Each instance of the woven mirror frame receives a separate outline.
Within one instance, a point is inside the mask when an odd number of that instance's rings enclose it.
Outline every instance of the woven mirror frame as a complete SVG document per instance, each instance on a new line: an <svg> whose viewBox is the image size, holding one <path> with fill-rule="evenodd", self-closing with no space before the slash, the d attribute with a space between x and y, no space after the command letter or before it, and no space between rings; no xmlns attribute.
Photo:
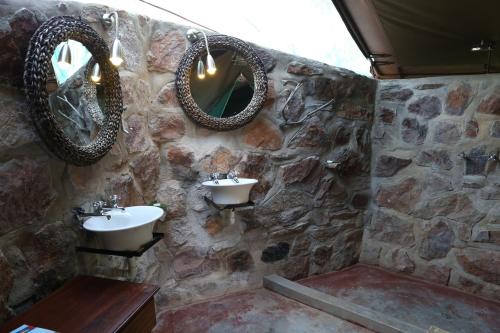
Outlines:
<svg viewBox="0 0 500 333"><path fill-rule="evenodd" d="M32 119L39 135L51 151L59 158L71 164L82 166L93 164L103 157L112 147L116 140L121 122L121 115L123 110L121 86L118 71L109 61L109 50L107 44L91 26L83 20L68 16L58 16L45 21L37 30L31 38L25 61L24 76L24 83ZM51 58L57 46L68 39L72 39L81 43L85 46L99 64L101 71L101 85L103 89L104 121L95 139L89 145L78 145L73 142L65 135L63 130L58 124L55 117L50 108L48 99L49 95L46 87L48 74L50 72Z"/></svg>
<svg viewBox="0 0 500 333"><path fill-rule="evenodd" d="M196 123L204 127L220 131L232 130L242 127L254 119L262 108L266 100L267 94L267 78L265 69L261 60L251 47L244 42L236 38L223 35L212 35L207 37L210 50L231 50L236 52L245 60L252 71L254 79L254 93L251 100L244 110L233 116L225 118L217 118L209 115L200 108L192 97L190 83L191 73L197 60L202 56L206 56L205 38L202 38L195 42L186 52L181 60L176 73L176 77L177 97L185 113Z"/></svg>

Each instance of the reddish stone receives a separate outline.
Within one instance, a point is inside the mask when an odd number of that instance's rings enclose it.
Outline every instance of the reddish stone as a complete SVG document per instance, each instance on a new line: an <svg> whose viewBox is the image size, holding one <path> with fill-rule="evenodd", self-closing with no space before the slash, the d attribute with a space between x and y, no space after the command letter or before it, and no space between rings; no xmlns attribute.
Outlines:
<svg viewBox="0 0 500 333"><path fill-rule="evenodd" d="M356 102L344 101L342 105L336 110L337 115L344 118L354 120L366 120L371 119L372 113L369 109L362 105Z"/></svg>
<svg viewBox="0 0 500 333"><path fill-rule="evenodd" d="M209 215L206 219L205 223L203 226L207 233L212 236L218 234L224 227L224 222L222 218L219 214L215 214L217 215Z"/></svg>
<svg viewBox="0 0 500 333"><path fill-rule="evenodd" d="M315 156L310 157L306 158L299 161L298 162L281 167L283 174L283 180L286 185L292 184L294 183L303 181L319 163L319 158Z"/></svg>
<svg viewBox="0 0 500 333"><path fill-rule="evenodd" d="M451 269L441 264L432 264L430 265L424 269L421 275L423 278L432 282L439 283L437 284L447 285L449 280L450 276Z"/></svg>
<svg viewBox="0 0 500 333"><path fill-rule="evenodd" d="M441 101L438 97L434 96L424 96L409 105L408 108L409 112L417 114L425 119L431 119L437 117L441 112L442 108Z"/></svg>
<svg viewBox="0 0 500 333"><path fill-rule="evenodd" d="M442 121L437 124L435 128L434 137L434 142L437 143L452 144L456 144L460 138L462 133L458 126L454 123L450 122Z"/></svg>
<svg viewBox="0 0 500 333"><path fill-rule="evenodd" d="M465 272L478 277L487 282L500 285L500 253L497 251L468 247L468 248L458 250L456 257L458 262Z"/></svg>
<svg viewBox="0 0 500 333"><path fill-rule="evenodd" d="M406 251L402 249L398 249L393 252L392 253L391 257L393 265L394 266L390 268L403 273L413 273L415 269L415 264L413 260L411 259Z"/></svg>
<svg viewBox="0 0 500 333"><path fill-rule="evenodd" d="M230 170L233 170L238 163L240 162L241 158L239 155L236 155L228 149L224 147L220 146L216 150L212 152L204 158L201 162L202 167L204 171L211 173L217 172L222 173L226 173Z"/></svg>
<svg viewBox="0 0 500 333"><path fill-rule="evenodd" d="M304 75L308 76L319 75L323 74L323 69L319 67L309 64L302 63L297 61L293 61L288 64L287 71L289 73L299 75Z"/></svg>
<svg viewBox="0 0 500 333"><path fill-rule="evenodd" d="M319 266L324 266L325 265L332 254L333 250L331 246L317 246L312 252L312 259L314 263L315 264Z"/></svg>
<svg viewBox="0 0 500 333"><path fill-rule="evenodd" d="M307 277L309 274L309 256L298 256L290 258L283 264L281 271L282 276L286 278L291 280L295 280Z"/></svg>
<svg viewBox="0 0 500 333"><path fill-rule="evenodd" d="M245 144L258 148L269 150L277 150L281 148L283 141L283 136L279 128L269 121L260 119L254 121L246 128L246 132L244 140Z"/></svg>
<svg viewBox="0 0 500 333"><path fill-rule="evenodd" d="M246 271L250 269L252 267L253 263L252 257L248 251L237 251L239 252L234 253L228 257L227 261L229 270L232 272L241 271Z"/></svg>
<svg viewBox="0 0 500 333"><path fill-rule="evenodd" d="M352 206L356 209L362 209L367 207L369 203L370 199L370 195L367 193L356 193L353 197L351 201Z"/></svg>
<svg viewBox="0 0 500 333"><path fill-rule="evenodd" d="M466 137L473 138L477 137L479 130L479 126L478 122L474 119L468 120L465 126L465 133Z"/></svg>
<svg viewBox="0 0 500 333"><path fill-rule="evenodd" d="M392 185L385 185L381 186L377 193L375 200L377 204L382 207L392 208L393 209L405 213L411 212L420 198L422 190L418 182L415 178L407 178L399 183Z"/></svg>
<svg viewBox="0 0 500 333"><path fill-rule="evenodd" d="M43 219L49 208L56 196L51 184L50 170L46 160L26 159L12 160L0 164L0 235Z"/></svg>
<svg viewBox="0 0 500 333"><path fill-rule="evenodd" d="M165 72L169 71L174 72L176 71L180 60L186 51L187 43L185 36L181 31L175 30L164 32L158 30L152 35L150 48L147 54L148 71Z"/></svg>
<svg viewBox="0 0 500 333"><path fill-rule="evenodd" d="M425 188L428 193L433 194L450 191L454 190L450 179L445 178L440 176L433 173L430 173L432 174L426 176Z"/></svg>
<svg viewBox="0 0 500 333"><path fill-rule="evenodd" d="M396 116L396 112L387 108L384 107L379 110L379 117L381 121L388 124L392 124L393 123Z"/></svg>
<svg viewBox="0 0 500 333"><path fill-rule="evenodd" d="M292 147L319 147L325 145L328 141L328 136L325 131L324 125L319 117L314 116L307 120L303 128L299 130L299 134L298 134L290 145Z"/></svg>
<svg viewBox="0 0 500 333"><path fill-rule="evenodd" d="M351 135L351 130L344 127L345 126L340 126L335 130L334 135L334 142L335 146L341 146L346 144L349 143Z"/></svg>
<svg viewBox="0 0 500 333"><path fill-rule="evenodd" d="M128 128L129 134L125 134L125 142L127 149L129 153L134 153L141 152L146 150L148 144L146 140L146 130L145 117L140 114L131 114L125 122Z"/></svg>
<svg viewBox="0 0 500 333"><path fill-rule="evenodd" d="M3 274L0 274L0 322L2 319L2 310L5 310L3 302L9 300L9 296L13 283L13 275L9 263L0 250L0 271Z"/></svg>
<svg viewBox="0 0 500 333"><path fill-rule="evenodd" d="M141 186L143 194L149 198L147 199L152 199L156 191L157 185L156 183L158 178L160 166L160 155L157 149L151 149L137 156L135 159L130 162L130 166L136 179Z"/></svg>
<svg viewBox="0 0 500 333"><path fill-rule="evenodd" d="M378 177L390 177L396 174L400 170L408 166L413 161L410 159L404 159L386 155L381 155L378 160L375 169L374 175Z"/></svg>
<svg viewBox="0 0 500 333"><path fill-rule="evenodd" d="M470 96L472 89L469 84L461 84L456 88L450 91L447 96L446 105L445 110L447 114L454 115L463 115L465 110L469 103Z"/></svg>
<svg viewBox="0 0 500 333"><path fill-rule="evenodd" d="M192 164L194 159L193 154L193 152L187 151L184 149L179 147L171 146L168 151L167 156L169 162L174 165L178 165L186 168L190 168Z"/></svg>
<svg viewBox="0 0 500 333"><path fill-rule="evenodd" d="M182 279L195 275L196 276L204 276L209 274L218 268L218 262L214 260L208 259L197 250L191 247L185 249L178 253L177 253L173 262L173 267L177 278Z"/></svg>
<svg viewBox="0 0 500 333"><path fill-rule="evenodd" d="M179 104L176 94L177 94L177 90L175 84L175 82L171 82L166 84L166 85L162 87L158 95L158 101L159 103L171 106L178 106Z"/></svg>
<svg viewBox="0 0 500 333"><path fill-rule="evenodd" d="M157 143L163 143L173 141L182 138L185 134L185 123L184 118L181 114L170 112L161 113L157 112L158 113L151 113L149 121L149 130L153 140Z"/></svg>
<svg viewBox="0 0 500 333"><path fill-rule="evenodd" d="M497 93L481 101L478 107L477 112L489 114L500 115L500 98Z"/></svg>
<svg viewBox="0 0 500 333"><path fill-rule="evenodd" d="M135 75L123 75L120 79L123 101L124 105L134 104L143 107L141 106L149 105L151 101L150 98L151 93L151 89L148 83L144 80L140 79Z"/></svg>

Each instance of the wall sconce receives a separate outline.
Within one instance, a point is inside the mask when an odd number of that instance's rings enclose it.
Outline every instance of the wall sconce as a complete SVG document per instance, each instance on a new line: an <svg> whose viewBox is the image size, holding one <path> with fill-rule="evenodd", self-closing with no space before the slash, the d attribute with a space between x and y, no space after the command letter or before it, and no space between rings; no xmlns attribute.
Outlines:
<svg viewBox="0 0 500 333"><path fill-rule="evenodd" d="M98 63L95 63L92 70L91 76L90 76L92 81L95 83L99 83L101 79L101 76L100 67Z"/></svg>
<svg viewBox="0 0 500 333"><path fill-rule="evenodd" d="M59 52L58 59L58 64L62 67L67 67L71 65L71 51L68 40L62 46Z"/></svg>
<svg viewBox="0 0 500 333"><path fill-rule="evenodd" d="M207 50L206 67L207 65L206 72L210 75L214 75L217 69L213 58L210 53L208 44L208 40L206 34L202 31L194 29L189 29L186 34L187 37L190 42L196 42L199 38L199 34L203 34L205 41L205 45ZM198 62L197 69L197 75L199 79L205 79L205 68L203 62L200 58Z"/></svg>
<svg viewBox="0 0 500 333"><path fill-rule="evenodd" d="M112 44L111 50L111 54L109 60L115 67L119 67L123 63L124 59L124 54L122 45L118 37L118 16L117 12L113 12L108 14L104 14L102 18L103 25L106 27L111 27L114 22L115 24L115 38Z"/></svg>

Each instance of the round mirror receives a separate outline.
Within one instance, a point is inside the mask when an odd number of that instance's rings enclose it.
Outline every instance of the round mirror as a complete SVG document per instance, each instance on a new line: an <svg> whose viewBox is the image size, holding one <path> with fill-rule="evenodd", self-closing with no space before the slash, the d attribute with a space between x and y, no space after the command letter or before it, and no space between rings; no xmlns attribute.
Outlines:
<svg viewBox="0 0 500 333"><path fill-rule="evenodd" d="M216 118L227 118L236 115L244 110L250 102L254 93L253 73L250 67L244 58L235 51L225 50L212 50L211 53L215 61L217 68L215 75L200 74L197 70L191 70L190 86L192 97L200 109L207 114Z"/></svg>
<svg viewBox="0 0 500 333"><path fill-rule="evenodd" d="M104 116L102 104L103 100L103 87L97 82L91 80L92 70L96 64L89 50L81 43L71 39L61 43L56 47L51 59L51 64L48 74L46 87L47 87L49 107L58 125L69 139L77 145L87 145L94 141L104 122ZM71 53L71 62L64 61L62 54L66 52L65 48L69 48Z"/></svg>
<svg viewBox="0 0 500 333"><path fill-rule="evenodd" d="M205 127L218 130L231 130L243 126L255 118L265 102L267 91L267 79L263 64L251 47L239 39L222 35L213 35L207 37L210 53L215 63L215 69L211 74L208 68L207 52L204 38L198 40L190 47L180 62L176 78L177 94L181 105L188 116L197 123Z"/></svg>
<svg viewBox="0 0 500 333"><path fill-rule="evenodd" d="M115 141L121 124L122 97L118 71L109 61L110 52L106 43L92 27L83 20L68 16L58 16L45 21L37 30L31 39L25 62L24 81L27 96L30 106L30 112L39 135L55 155L69 163L82 166L94 163L104 156L111 148Z"/></svg>

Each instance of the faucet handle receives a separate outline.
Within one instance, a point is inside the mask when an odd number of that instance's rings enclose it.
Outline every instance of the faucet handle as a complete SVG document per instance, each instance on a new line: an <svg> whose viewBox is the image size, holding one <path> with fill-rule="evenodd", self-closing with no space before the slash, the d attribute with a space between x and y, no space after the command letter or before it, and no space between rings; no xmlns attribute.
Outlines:
<svg viewBox="0 0 500 333"><path fill-rule="evenodd" d="M112 194L109 199L109 203L110 207L115 208L119 207L118 206L118 201L121 200L121 197L115 194Z"/></svg>
<svg viewBox="0 0 500 333"><path fill-rule="evenodd" d="M238 174L240 174L235 170L230 170L227 175L227 178L231 179L235 182L237 183L239 182L238 178Z"/></svg>
<svg viewBox="0 0 500 333"><path fill-rule="evenodd" d="M100 212L98 213L102 212L104 205L105 207L105 202L101 200L93 202L92 207L93 205L94 211L95 212Z"/></svg>
<svg viewBox="0 0 500 333"><path fill-rule="evenodd" d="M211 180L216 184L220 183L218 181L218 180L220 176L221 175L217 172L213 173L211 173L210 176L210 180Z"/></svg>

